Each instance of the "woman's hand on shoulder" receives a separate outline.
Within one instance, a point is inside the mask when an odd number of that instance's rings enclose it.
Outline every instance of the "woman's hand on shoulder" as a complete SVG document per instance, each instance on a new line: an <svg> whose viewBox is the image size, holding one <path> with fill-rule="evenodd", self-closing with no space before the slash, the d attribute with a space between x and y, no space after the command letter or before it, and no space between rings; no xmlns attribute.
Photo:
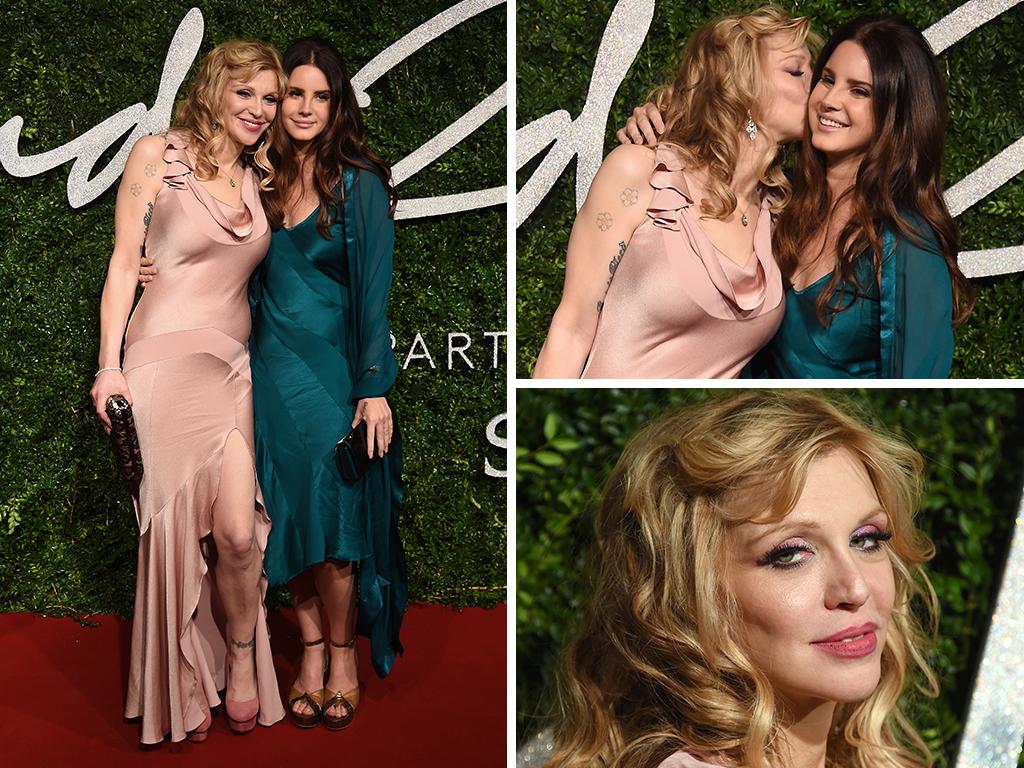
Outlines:
<svg viewBox="0 0 1024 768"><path fill-rule="evenodd" d="M374 447L376 443L378 457L388 453L393 433L393 414L385 397L363 398L357 402L355 415L351 427L357 426L361 421L365 421L367 425L367 453L370 458L375 457Z"/></svg>
<svg viewBox="0 0 1024 768"><path fill-rule="evenodd" d="M653 145L657 143L660 136L666 130L661 113L653 103L648 102L643 105L635 108L625 126L617 131L616 136L621 144L644 144Z"/></svg>
<svg viewBox="0 0 1024 768"><path fill-rule="evenodd" d="M110 421L106 411L106 402L111 395L122 394L131 406L133 402L132 397L123 373L119 370L106 370L98 374L95 379L90 394L97 414L104 426L105 431L109 434L111 427Z"/></svg>

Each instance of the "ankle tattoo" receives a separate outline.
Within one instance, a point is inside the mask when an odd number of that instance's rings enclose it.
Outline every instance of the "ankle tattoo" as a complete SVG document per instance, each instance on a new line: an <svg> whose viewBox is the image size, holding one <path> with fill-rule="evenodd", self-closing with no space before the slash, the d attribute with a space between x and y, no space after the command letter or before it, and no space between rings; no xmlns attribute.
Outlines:
<svg viewBox="0 0 1024 768"><path fill-rule="evenodd" d="M255 641L255 637L249 641L238 641L231 637L230 643L237 648L242 649L246 649L254 647Z"/></svg>

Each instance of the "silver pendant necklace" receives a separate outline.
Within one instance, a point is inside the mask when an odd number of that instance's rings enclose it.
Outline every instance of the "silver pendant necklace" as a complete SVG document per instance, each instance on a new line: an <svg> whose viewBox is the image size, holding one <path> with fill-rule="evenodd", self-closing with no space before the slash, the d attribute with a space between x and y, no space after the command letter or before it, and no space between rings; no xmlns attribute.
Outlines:
<svg viewBox="0 0 1024 768"><path fill-rule="evenodd" d="M218 169L218 174L225 177L228 181L230 188L236 188L237 186L236 182L234 178L234 165L232 169L232 173L230 176L224 173L222 170Z"/></svg>

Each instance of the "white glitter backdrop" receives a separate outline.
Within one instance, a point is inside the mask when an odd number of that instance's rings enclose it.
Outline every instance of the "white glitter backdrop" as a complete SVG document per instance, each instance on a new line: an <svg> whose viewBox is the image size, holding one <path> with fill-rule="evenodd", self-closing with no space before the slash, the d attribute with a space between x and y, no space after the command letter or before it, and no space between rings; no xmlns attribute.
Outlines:
<svg viewBox="0 0 1024 768"><path fill-rule="evenodd" d="M180 87L198 53L204 33L204 20L199 8L192 8L180 22L168 50L156 100L151 110L141 103L127 107L65 145L49 151L26 157L19 156L18 144L24 120L18 115L0 126L0 165L13 176L24 177L38 175L75 159L67 183L68 201L75 209L91 202L116 182L123 170L132 146L141 136L166 130L169 126L174 102ZM463 0L418 26L368 62L352 79L360 105L364 107L371 103L366 89L379 78L435 39L467 20L491 8L505 4L507 0ZM479 104L412 153L395 164L392 169L394 182L397 186L443 155L508 105L505 82ZM506 186L499 186L480 190L421 198L400 200L395 219L417 218L506 204ZM136 127L108 165L90 180L89 175L100 156L132 126Z"/></svg>
<svg viewBox="0 0 1024 768"><path fill-rule="evenodd" d="M517 227L526 221L560 177L573 157L577 157L576 204L578 209L582 204L603 157L603 142L608 114L614 96L648 33L653 16L654 0L621 0L615 6L601 40L590 88L583 111L575 120L563 109L541 117L516 130L517 169L521 168L554 140L554 144L531 176L517 194ZM955 217L1024 170L1024 141L1022 137L949 189L946 194L947 202ZM923 32L936 55L1002 13L1018 5L1022 0L970 0ZM1001 248L961 252L957 260L967 277L987 277L1024 271L1024 243Z"/></svg>
<svg viewBox="0 0 1024 768"><path fill-rule="evenodd" d="M956 768L1016 768L1024 739L1024 501L1016 517L1014 533L996 605L975 684Z"/></svg>

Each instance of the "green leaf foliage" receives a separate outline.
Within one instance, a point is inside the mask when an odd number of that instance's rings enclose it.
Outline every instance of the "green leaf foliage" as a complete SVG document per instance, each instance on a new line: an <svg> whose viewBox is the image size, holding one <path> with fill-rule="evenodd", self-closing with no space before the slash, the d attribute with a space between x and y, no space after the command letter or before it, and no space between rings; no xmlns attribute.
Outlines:
<svg viewBox="0 0 1024 768"><path fill-rule="evenodd" d="M113 240L114 187L84 209L72 209L65 198L69 164L39 176L20 180L0 171L0 525L0 611L24 610L52 614L131 611L137 534L132 506L88 397L97 358L98 301ZM484 475L485 458L503 469L505 457L485 439L486 424L507 409L503 353L495 370L493 343L483 332L503 330L505 314L505 210L490 208L447 216L398 222L390 316L400 366L420 331L436 366L412 359L391 394L404 436L406 501L401 527L410 573L410 599L487 606L505 598L505 482ZM129 105L154 103L168 45L182 17L197 4L206 22L200 57L219 42L240 36L265 40L283 50L292 39L322 35L339 47L351 75L410 30L453 5L449 0L396 0L388 3L264 2L64 3L53 0L12 0L0 12L0 57L5 75L0 86L0 125L17 114L25 119L18 151L25 157L59 147ZM505 45L506 9L500 6L469 19L394 67L367 89L372 101L364 111L369 145L395 164L474 107L506 79ZM464 192L505 184L505 123L502 113L397 189L403 199ZM472 370L456 355L449 371L447 349L450 332L470 334ZM104 168L117 146L96 164L94 173Z"/></svg>
<svg viewBox="0 0 1024 768"><path fill-rule="evenodd" d="M1024 135L1024 14L1017 7L1000 15L940 54L949 94L950 114L944 161L944 179L947 189ZM614 0L526 0L517 5L517 126L523 126L556 110L566 110L575 119L585 104L600 40L615 4ZM517 237L517 372L529 377L561 294L568 238L575 215L575 163L571 163L540 206L519 229ZM951 377L1022 378L1024 369L1020 348L1024 316L1024 282L1020 273L972 280L979 298L970 320L955 332L955 354ZM619 144L614 134L656 86L669 80L686 37L698 26L719 15L756 7L762 2L670 2L658 0L647 37L614 98L605 132L605 153ZM1017 246L1024 244L1024 178L1019 174L958 217L962 251ZM960 0L842 3L832 0L784 1L779 3L796 15L810 15L817 31L825 37L840 24L862 13L899 13L924 30L963 4ZM536 158L519 171L516 187L521 188L538 164Z"/></svg>
<svg viewBox="0 0 1024 768"><path fill-rule="evenodd" d="M942 684L938 700L912 698L909 713L935 753L939 768L950 766L964 723L964 717L1020 499L1024 458L1024 394L1021 390L913 389L889 390L849 390L839 399L867 422L902 437L924 456L926 463L926 494L917 520L936 545L936 555L927 568L942 607L938 644L928 656ZM517 488L516 533L517 732L520 739L539 730L553 710L553 676L560 650L573 630L587 596L589 573L586 555L601 487L628 440L649 420L668 409L722 394L706 390L623 389L531 390L517 392ZM541 452L559 455L561 463L551 466L536 459ZM553 420L559 428L549 436L543 426Z"/></svg>

